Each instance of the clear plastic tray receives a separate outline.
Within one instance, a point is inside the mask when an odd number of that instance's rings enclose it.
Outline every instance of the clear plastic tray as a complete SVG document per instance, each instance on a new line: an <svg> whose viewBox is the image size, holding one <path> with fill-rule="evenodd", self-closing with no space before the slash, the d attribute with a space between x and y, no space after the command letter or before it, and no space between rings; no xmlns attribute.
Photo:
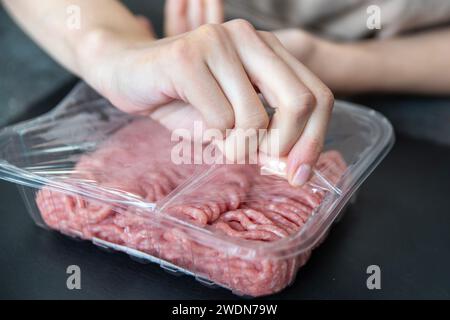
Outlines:
<svg viewBox="0 0 450 320"><path fill-rule="evenodd" d="M293 281L298 270L308 259L312 250L322 241L333 223L358 188L390 150L394 141L393 128L384 117L372 110L340 101L336 102L323 154L310 182L302 188L291 188L284 179L271 175L264 175L258 165L187 165L177 166L170 162L170 133L152 120L123 114L85 85L80 83L64 101L51 112L36 119L3 129L0 133L0 178L18 184L31 216L39 226L57 230L70 236L89 240L100 246L125 252L137 259L155 262L168 271L190 274L203 283L225 287L240 295L257 296L272 294L283 289Z"/></svg>

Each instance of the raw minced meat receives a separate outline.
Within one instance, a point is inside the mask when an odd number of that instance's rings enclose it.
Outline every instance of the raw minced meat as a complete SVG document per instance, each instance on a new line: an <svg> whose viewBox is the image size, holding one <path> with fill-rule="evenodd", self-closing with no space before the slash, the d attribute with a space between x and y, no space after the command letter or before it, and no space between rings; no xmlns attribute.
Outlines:
<svg viewBox="0 0 450 320"><path fill-rule="evenodd" d="M131 195L145 201L157 204L157 212L142 212L134 206L123 204L119 206L89 199L80 195L68 194L44 186L38 193L36 200L44 221L51 228L86 239L96 238L135 249L160 258L196 273L242 294L258 296L274 293L286 287L293 279L298 268L305 263L309 256L309 251L293 257L286 258L274 256L250 256L245 248L231 253L218 246L202 242L194 237L188 229L161 219L161 215L169 215L226 238L231 237L253 242L272 242L297 234L323 200L328 191L309 185L299 188L293 188L283 179L273 176L261 175L257 165L229 165L219 166L202 180L190 185L191 178L208 169L204 166L176 165L170 161L170 151L173 145L169 133L153 120L138 120L126 126L101 145L97 150L80 158L70 177L76 188L84 184L95 185L107 196L116 193ZM338 152L328 151L320 157L317 169L330 183L337 183L347 165Z"/></svg>

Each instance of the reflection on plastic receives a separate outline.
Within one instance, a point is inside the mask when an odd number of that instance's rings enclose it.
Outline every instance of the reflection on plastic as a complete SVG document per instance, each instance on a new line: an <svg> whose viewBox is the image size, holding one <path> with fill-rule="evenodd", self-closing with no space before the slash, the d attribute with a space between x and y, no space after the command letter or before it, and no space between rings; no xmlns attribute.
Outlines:
<svg viewBox="0 0 450 320"><path fill-rule="evenodd" d="M284 157L283 159L270 157L262 154L261 153L259 157L261 165L261 175L273 175L287 180L287 161ZM340 195L342 194L341 190L336 187L321 173L316 168L313 171L314 178L308 182L308 183L315 187L323 190L335 192L336 194Z"/></svg>

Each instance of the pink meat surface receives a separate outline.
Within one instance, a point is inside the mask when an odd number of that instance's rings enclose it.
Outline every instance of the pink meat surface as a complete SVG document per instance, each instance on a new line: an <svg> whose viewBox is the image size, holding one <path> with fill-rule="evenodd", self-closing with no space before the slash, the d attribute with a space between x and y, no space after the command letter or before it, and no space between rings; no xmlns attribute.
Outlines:
<svg viewBox="0 0 450 320"><path fill-rule="evenodd" d="M46 186L37 193L36 201L46 225L64 233L87 239L95 238L131 248L158 257L202 276L242 294L257 296L271 294L281 290L294 280L296 272L309 258L310 251L289 257L248 255L247 249L225 250L219 246L203 242L192 236L193 231L161 219L161 215L169 215L226 238L231 237L255 243L276 241L290 236L298 232L321 203L328 191L308 185L301 188L293 188L282 178L261 175L258 166L242 165L231 165L218 167L204 179L186 188L180 185L187 183L196 173L208 170L204 166L176 165L170 161L171 143L169 133L158 124L150 120L138 120L120 130L94 152L81 157L71 176L72 180L98 186L109 192L119 191L158 205L158 213L141 213L133 206L108 204L87 199L81 195L66 194ZM338 152L331 151L320 156L317 169L329 181L335 185L347 166ZM169 195L179 186L175 196Z"/></svg>

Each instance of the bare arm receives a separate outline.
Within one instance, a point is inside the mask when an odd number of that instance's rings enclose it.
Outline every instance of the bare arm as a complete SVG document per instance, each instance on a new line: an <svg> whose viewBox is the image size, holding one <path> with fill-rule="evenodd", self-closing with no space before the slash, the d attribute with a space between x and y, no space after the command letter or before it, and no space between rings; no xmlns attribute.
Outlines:
<svg viewBox="0 0 450 320"><path fill-rule="evenodd" d="M318 38L299 30L279 31L278 36L285 46L314 72L333 90L340 93L381 92L393 92L431 94L450 94L450 28L444 28L417 34L383 40L371 40L345 44L329 42Z"/></svg>
<svg viewBox="0 0 450 320"><path fill-rule="evenodd" d="M114 0L49 0L41 1L19 0L1 0L6 8L22 28L56 60L78 76L82 76L83 63L80 58L82 51L87 49L85 44L94 38L99 30L107 30L130 37L146 39L151 39L152 35L130 11L118 1ZM80 29L71 28L69 24L72 13L67 10L76 5L80 10Z"/></svg>

